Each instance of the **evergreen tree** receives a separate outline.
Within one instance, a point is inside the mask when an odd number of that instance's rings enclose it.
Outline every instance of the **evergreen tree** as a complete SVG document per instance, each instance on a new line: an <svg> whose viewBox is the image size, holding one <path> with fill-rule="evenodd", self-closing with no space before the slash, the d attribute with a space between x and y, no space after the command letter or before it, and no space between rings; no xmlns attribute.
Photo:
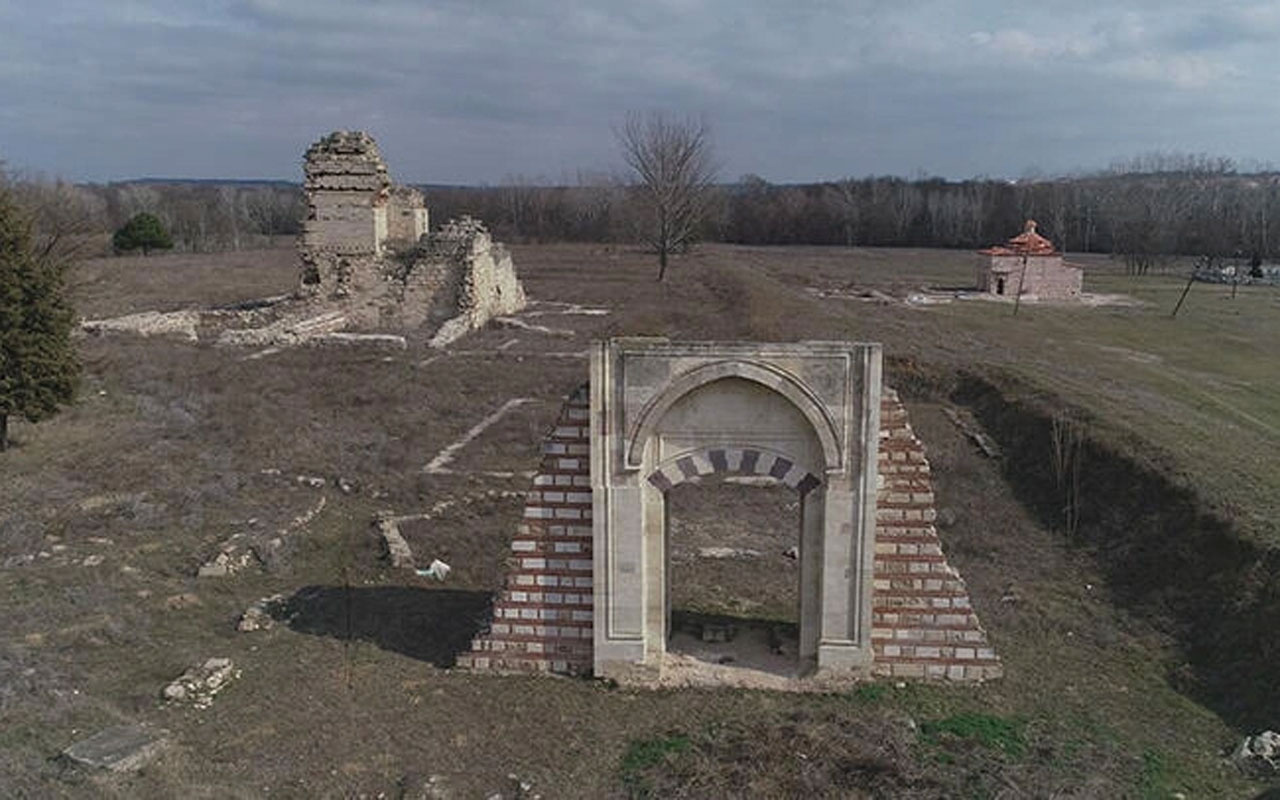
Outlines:
<svg viewBox="0 0 1280 800"><path fill-rule="evenodd" d="M64 294L65 263L52 259L39 259L33 249L30 221L0 184L0 452L6 448L8 416L16 414L34 423L50 416L73 398L79 372L79 365L71 338L75 318Z"/></svg>
<svg viewBox="0 0 1280 800"><path fill-rule="evenodd" d="M173 245L172 238L159 218L150 213L143 212L133 216L119 229L113 234L113 248L119 252L128 252L140 248L145 256L153 249L171 249Z"/></svg>

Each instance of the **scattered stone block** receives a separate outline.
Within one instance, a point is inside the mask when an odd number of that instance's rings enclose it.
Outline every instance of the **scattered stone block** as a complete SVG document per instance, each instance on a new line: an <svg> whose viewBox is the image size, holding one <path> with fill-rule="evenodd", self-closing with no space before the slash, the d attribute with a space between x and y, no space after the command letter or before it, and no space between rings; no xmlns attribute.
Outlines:
<svg viewBox="0 0 1280 800"><path fill-rule="evenodd" d="M82 766L116 772L123 772L137 770L157 757L170 743L168 732L160 729L154 730L138 725L122 725L110 727L72 745L63 751L63 755L72 762Z"/></svg>
<svg viewBox="0 0 1280 800"><path fill-rule="evenodd" d="M253 550L238 540L241 536L237 534L230 539L223 545L223 549L212 559L199 567L196 577L227 577L257 563L258 559Z"/></svg>
<svg viewBox="0 0 1280 800"><path fill-rule="evenodd" d="M188 670L164 688L162 695L166 701L191 705L198 710L210 707L215 696L233 681L240 676L240 672L229 658L210 658L200 665Z"/></svg>
<svg viewBox="0 0 1280 800"><path fill-rule="evenodd" d="M1247 736L1229 758L1242 772L1257 777L1270 777L1280 774L1280 733L1268 730L1253 736Z"/></svg>
<svg viewBox="0 0 1280 800"><path fill-rule="evenodd" d="M415 565L414 557L411 548L400 532L396 519L388 514L380 514L375 520L375 526L379 534L384 556L393 568L413 569Z"/></svg>
<svg viewBox="0 0 1280 800"><path fill-rule="evenodd" d="M242 632L250 632L269 629L273 627L275 620L274 612L284 603L285 596L279 593L255 601L242 615L237 625L237 629Z"/></svg>

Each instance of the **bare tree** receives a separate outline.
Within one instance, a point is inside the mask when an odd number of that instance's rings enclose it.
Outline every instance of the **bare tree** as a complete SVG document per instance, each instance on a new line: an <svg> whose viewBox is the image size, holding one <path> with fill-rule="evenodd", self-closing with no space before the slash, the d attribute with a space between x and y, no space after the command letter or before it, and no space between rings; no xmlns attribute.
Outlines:
<svg viewBox="0 0 1280 800"><path fill-rule="evenodd" d="M18 177L9 187L13 198L30 217L33 253L41 263L56 263L67 264L89 254L101 241L96 237L106 230L106 203L89 191L60 179L52 180L36 175Z"/></svg>
<svg viewBox="0 0 1280 800"><path fill-rule="evenodd" d="M645 115L632 113L615 133L627 164L638 175L648 223L643 234L658 255L659 265L658 281L664 278L670 253L683 250L693 243L705 211L715 174L709 128L705 122L678 118L656 112Z"/></svg>

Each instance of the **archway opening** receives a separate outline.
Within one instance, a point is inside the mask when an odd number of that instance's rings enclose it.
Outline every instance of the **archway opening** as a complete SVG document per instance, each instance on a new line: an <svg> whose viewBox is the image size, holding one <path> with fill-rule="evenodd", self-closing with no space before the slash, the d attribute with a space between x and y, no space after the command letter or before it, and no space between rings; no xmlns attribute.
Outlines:
<svg viewBox="0 0 1280 800"><path fill-rule="evenodd" d="M773 477L714 474L696 477L669 489L665 495L667 581L667 668L688 671L738 669L796 678L804 670L800 657L800 638L802 498L798 490Z"/></svg>

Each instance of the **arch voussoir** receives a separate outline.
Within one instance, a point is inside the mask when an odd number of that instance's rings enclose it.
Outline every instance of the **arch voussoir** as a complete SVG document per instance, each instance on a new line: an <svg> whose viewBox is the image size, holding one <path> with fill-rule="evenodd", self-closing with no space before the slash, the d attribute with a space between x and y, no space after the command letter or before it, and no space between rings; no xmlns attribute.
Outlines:
<svg viewBox="0 0 1280 800"><path fill-rule="evenodd" d="M823 484L820 478L785 455L758 448L740 447L712 447L683 453L661 464L647 476L648 483L665 492L683 483L711 475L741 475L772 478L804 494Z"/></svg>

